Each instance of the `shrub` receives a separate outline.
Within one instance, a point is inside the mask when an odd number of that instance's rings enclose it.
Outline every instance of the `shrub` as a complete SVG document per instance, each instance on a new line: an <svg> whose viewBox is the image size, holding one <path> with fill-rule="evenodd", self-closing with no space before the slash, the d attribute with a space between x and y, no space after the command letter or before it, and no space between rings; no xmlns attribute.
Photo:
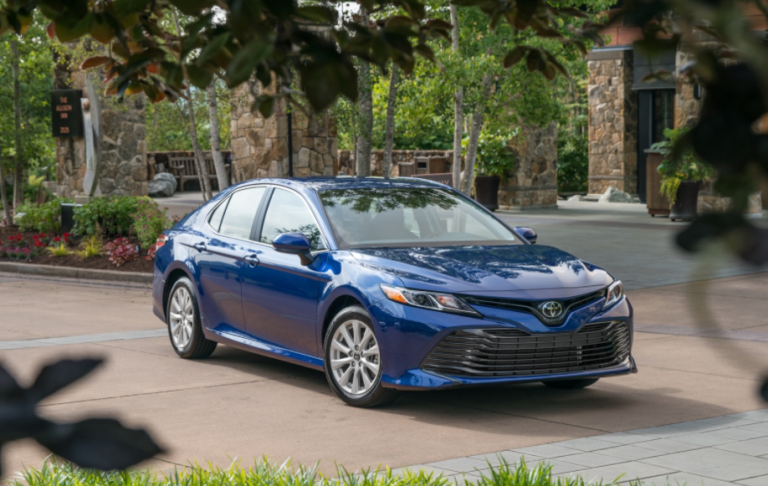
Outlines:
<svg viewBox="0 0 768 486"><path fill-rule="evenodd" d="M64 242L58 242L60 243L48 247L47 250L52 256L57 257L62 257L70 255L70 250Z"/></svg>
<svg viewBox="0 0 768 486"><path fill-rule="evenodd" d="M170 227L171 222L167 219L165 210L159 208L156 202L149 200L141 200L138 204L137 212L134 218L133 227L134 233L138 239L142 249L148 249L154 245L161 232Z"/></svg>
<svg viewBox="0 0 768 486"><path fill-rule="evenodd" d="M56 234L60 231L61 221L61 211L60 207L62 203L72 202L69 200L59 198L55 198L48 202L40 205L35 203L27 202L19 206L16 212L17 214L24 213L24 216L17 220L18 227L22 231L37 231L43 233L49 233Z"/></svg>
<svg viewBox="0 0 768 486"><path fill-rule="evenodd" d="M104 247L110 262L118 268L128 262L135 260L139 257L139 253L135 245L127 238L121 237L106 244Z"/></svg>
<svg viewBox="0 0 768 486"><path fill-rule="evenodd" d="M85 259L95 257L101 255L103 251L103 243L99 235L92 235L85 240L80 245L81 249L75 251L76 254Z"/></svg>
<svg viewBox="0 0 768 486"><path fill-rule="evenodd" d="M73 233L83 236L102 234L109 237L121 237L130 235L133 225L134 217L137 212L140 201L152 201L148 198L128 196L100 197L81 207L76 207L74 211L74 224Z"/></svg>

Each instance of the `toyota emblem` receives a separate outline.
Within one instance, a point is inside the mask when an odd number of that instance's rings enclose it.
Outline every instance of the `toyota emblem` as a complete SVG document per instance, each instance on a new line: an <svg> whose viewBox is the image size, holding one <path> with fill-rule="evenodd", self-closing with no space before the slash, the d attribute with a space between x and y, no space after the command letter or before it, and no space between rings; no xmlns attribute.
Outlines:
<svg viewBox="0 0 768 486"><path fill-rule="evenodd" d="M549 301L540 305L539 309L542 315L546 318L551 319L555 319L560 317L563 313L563 307L561 303L556 301Z"/></svg>

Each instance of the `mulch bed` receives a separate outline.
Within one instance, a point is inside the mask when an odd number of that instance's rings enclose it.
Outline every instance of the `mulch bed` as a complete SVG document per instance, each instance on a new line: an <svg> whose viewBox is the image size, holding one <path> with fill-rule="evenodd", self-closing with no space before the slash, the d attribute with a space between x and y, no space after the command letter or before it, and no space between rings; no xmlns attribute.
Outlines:
<svg viewBox="0 0 768 486"><path fill-rule="evenodd" d="M113 270L129 272L149 273L153 272L154 264L154 260L146 261L146 251L142 250L138 259L126 263L117 267L109 261L108 257L104 255L85 259L77 255L69 255L61 257L57 257L47 254L35 256L28 260L20 260L0 257L0 262L8 262L27 263L65 267L102 270ZM31 245L33 235L37 235L37 232L19 232L17 228L0 227L0 245L9 246L16 246L9 241L9 237L22 233L24 241ZM77 249L77 243L73 238L71 246L72 251Z"/></svg>

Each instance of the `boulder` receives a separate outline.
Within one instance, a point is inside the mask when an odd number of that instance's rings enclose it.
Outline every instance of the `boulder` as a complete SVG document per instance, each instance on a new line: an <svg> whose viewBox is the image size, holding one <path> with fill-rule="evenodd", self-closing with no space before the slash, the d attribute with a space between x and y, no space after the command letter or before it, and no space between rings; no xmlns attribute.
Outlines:
<svg viewBox="0 0 768 486"><path fill-rule="evenodd" d="M147 183L148 195L153 198L162 197L172 197L175 192L175 180L173 184L167 180L163 179L158 180L156 179Z"/></svg>
<svg viewBox="0 0 768 486"><path fill-rule="evenodd" d="M631 195L614 187L608 187L598 200L599 203L617 202L622 203L629 203L633 201L633 199Z"/></svg>
<svg viewBox="0 0 768 486"><path fill-rule="evenodd" d="M163 180L163 181L167 181L172 184L174 193L177 189L177 181L175 177L171 174L166 172L160 172L162 173L157 173L154 177L155 182L156 181Z"/></svg>

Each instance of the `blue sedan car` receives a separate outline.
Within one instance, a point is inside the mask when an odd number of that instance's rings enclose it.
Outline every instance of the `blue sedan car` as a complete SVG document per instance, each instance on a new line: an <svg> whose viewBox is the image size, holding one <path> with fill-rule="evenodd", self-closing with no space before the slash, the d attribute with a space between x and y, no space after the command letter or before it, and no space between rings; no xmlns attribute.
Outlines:
<svg viewBox="0 0 768 486"><path fill-rule="evenodd" d="M569 389L588 387L600 378L637 372L631 353L633 327L631 306L623 293L622 284L604 270L557 249L535 244L536 234L528 228L510 228L478 204L447 186L419 179L329 178L325 179L259 179L229 188L188 216L159 238L154 275L154 313L168 325L171 344L178 355L187 359L207 358L220 343L324 371L332 390L349 405L370 407L391 402L400 390L440 389L457 386L539 381L554 388Z"/></svg>

